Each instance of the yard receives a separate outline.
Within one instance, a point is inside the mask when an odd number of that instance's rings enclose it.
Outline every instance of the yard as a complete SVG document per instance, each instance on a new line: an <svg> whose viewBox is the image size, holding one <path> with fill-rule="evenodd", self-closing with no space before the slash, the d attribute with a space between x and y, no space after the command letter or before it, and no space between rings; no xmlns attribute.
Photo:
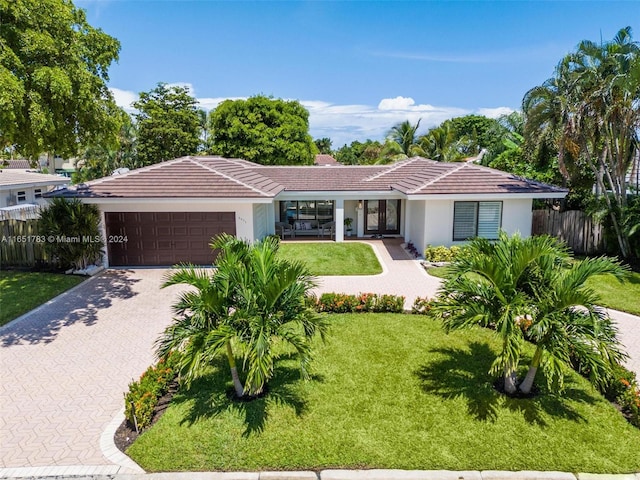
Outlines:
<svg viewBox="0 0 640 480"><path fill-rule="evenodd" d="M548 470L619 473L640 471L640 431L628 424L612 405L602 398L585 379L568 372L565 397L549 392L541 385L541 394L531 399L507 399L495 391L487 371L500 346L490 331L476 328L445 335L439 323L426 317L394 314L331 315L331 331L325 344L316 344L312 381L301 382L294 358L286 358L278 363L267 397L245 403L231 403L224 391L231 386L228 369L222 362L188 391L179 393L161 420L134 443L127 453L147 471L172 471L317 469L331 467L358 468Z"/></svg>
<svg viewBox="0 0 640 480"><path fill-rule="evenodd" d="M5 271L0 271L0 326L5 324L51 299L83 281L84 277L74 275Z"/></svg>
<svg viewBox="0 0 640 480"><path fill-rule="evenodd" d="M371 246L363 243L353 242L336 243L332 242L303 242L298 243L281 243L279 253L290 260L298 260L306 263L313 276L363 275L374 275L382 273L382 268Z"/></svg>
<svg viewBox="0 0 640 480"><path fill-rule="evenodd" d="M599 275L593 279L589 279L586 284L597 292L601 299L601 304L606 307L637 315L640 315L640 273L632 271L626 281L620 282L614 277L610 275ZM434 267L427 270L428 274L440 278L444 278L446 274L446 267Z"/></svg>

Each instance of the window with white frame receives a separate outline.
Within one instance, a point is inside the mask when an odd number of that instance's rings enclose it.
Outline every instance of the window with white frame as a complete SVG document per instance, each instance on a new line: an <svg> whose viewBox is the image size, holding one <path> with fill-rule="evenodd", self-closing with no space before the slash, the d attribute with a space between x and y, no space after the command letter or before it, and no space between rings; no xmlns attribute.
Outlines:
<svg viewBox="0 0 640 480"><path fill-rule="evenodd" d="M492 240L497 239L501 227L502 207L502 201L473 202L465 201L454 202L454 211L453 240L458 241L467 240L476 237L480 237Z"/></svg>
<svg viewBox="0 0 640 480"><path fill-rule="evenodd" d="M35 199L39 199L42 198L42 189L39 188L34 190L34 195Z"/></svg>
<svg viewBox="0 0 640 480"><path fill-rule="evenodd" d="M18 191L16 197L18 203L22 202L26 202L26 191Z"/></svg>

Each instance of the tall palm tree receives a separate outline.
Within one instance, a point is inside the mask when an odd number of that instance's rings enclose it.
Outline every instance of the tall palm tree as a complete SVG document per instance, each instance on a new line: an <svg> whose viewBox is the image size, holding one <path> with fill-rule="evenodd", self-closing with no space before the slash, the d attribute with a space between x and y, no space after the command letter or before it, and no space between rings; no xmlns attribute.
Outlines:
<svg viewBox="0 0 640 480"><path fill-rule="evenodd" d="M457 140L455 132L450 123L445 122L438 127L433 128L419 139L419 143L426 156L432 160L448 162L459 160L462 156L457 147Z"/></svg>
<svg viewBox="0 0 640 480"><path fill-rule="evenodd" d="M569 175L569 164L587 168L594 177L598 190L607 204L610 218L617 237L621 254L627 258L630 252L628 238L622 226L627 196L626 175L639 144L638 131L640 120L640 49L637 42L632 42L631 29L627 27L619 31L612 41L599 44L588 41L581 42L576 51L566 56L558 65L554 77L526 93L522 107L527 117L525 138L551 139L557 149L560 168L566 179Z"/></svg>
<svg viewBox="0 0 640 480"><path fill-rule="evenodd" d="M519 235L509 237L502 231L497 241L492 243L485 239L474 239L466 248L464 254L451 264L448 277L439 290L432 310L435 316L443 320L446 331L478 325L493 327L502 340L502 350L492 365L491 373L503 372L505 392L515 394L517 387L516 373L524 340L520 320L530 314L532 306L528 294L532 289L533 274L545 258L564 259L568 255L556 240L545 236L522 239Z"/></svg>
<svg viewBox="0 0 640 480"><path fill-rule="evenodd" d="M420 119L414 126L407 120L392 127L387 136L391 140L399 145L401 153L408 157L423 154L421 147L417 144L417 135L416 133L420 124Z"/></svg>
<svg viewBox="0 0 640 480"><path fill-rule="evenodd" d="M272 376L277 355L273 348L276 343L282 341L293 346L299 356L303 376L307 375L307 366L310 360L310 340L317 332L324 338L327 326L323 319L306 306L305 299L314 285L313 279L302 264L284 260L277 257L278 244L277 239L268 238L252 245L246 242L227 235L222 235L213 240L212 247L219 251L213 273L190 266L184 266L171 273L163 287L178 284L190 285L195 289L182 293L174 308L177 317L157 341L157 355L163 357L175 349L182 352L181 369L187 382L204 373L215 357L226 355L237 396L258 395ZM234 349L236 348L243 353L246 380L244 386L240 379Z"/></svg>
<svg viewBox="0 0 640 480"><path fill-rule="evenodd" d="M568 269L557 263L548 264L540 270L540 282L536 287L532 299L534 303L531 316L531 325L527 330L528 337L537 345L527 375L518 388L525 394L531 391L537 371L541 367L546 370L548 382L556 381L561 389L563 385L563 367L571 362L573 357L585 368L593 383L602 383L613 366L619 364L626 356L622 351L616 338L617 330L611 322L605 310L597 306L598 296L593 290L585 286L585 282L596 275L612 274L622 280L626 272L620 265L605 258L590 258L577 262Z"/></svg>

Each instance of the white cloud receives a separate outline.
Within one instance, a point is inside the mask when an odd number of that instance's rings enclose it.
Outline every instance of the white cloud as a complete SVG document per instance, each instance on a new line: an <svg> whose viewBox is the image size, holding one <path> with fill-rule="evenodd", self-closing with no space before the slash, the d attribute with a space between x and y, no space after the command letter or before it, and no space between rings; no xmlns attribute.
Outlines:
<svg viewBox="0 0 640 480"><path fill-rule="evenodd" d="M137 101L139 97L136 93L129 91L123 90L116 88L109 88L114 98L116 104L122 108L126 111L130 113L134 112L135 110L132 105L133 102Z"/></svg>
<svg viewBox="0 0 640 480"><path fill-rule="evenodd" d="M420 119L420 134L450 118L475 113L493 118L513 112L509 107L485 108L474 110L455 107L435 106L428 104L416 104L414 98L399 96L398 97L381 99L377 106L358 104L335 104L319 100L301 100L300 102L309 112L310 133L315 138L330 137L334 148L338 148L355 140L363 141L367 139L383 140L391 127L405 120L415 123ZM112 88L116 103L132 113L130 104L138 98L137 94L123 90ZM200 98L196 97L201 108L209 111L226 99L244 99L247 97L228 97ZM175 85L186 86L192 92L196 92L189 83L180 83Z"/></svg>
<svg viewBox="0 0 640 480"><path fill-rule="evenodd" d="M415 102L413 98L407 97L397 96L399 97L392 98L382 99L378 105L378 110L405 110L410 108L414 106Z"/></svg>
<svg viewBox="0 0 640 480"><path fill-rule="evenodd" d="M483 115L489 118L498 118L503 115L508 115L514 112L515 110L511 108L507 107L499 107L495 108L482 108L478 109L476 113L480 115Z"/></svg>

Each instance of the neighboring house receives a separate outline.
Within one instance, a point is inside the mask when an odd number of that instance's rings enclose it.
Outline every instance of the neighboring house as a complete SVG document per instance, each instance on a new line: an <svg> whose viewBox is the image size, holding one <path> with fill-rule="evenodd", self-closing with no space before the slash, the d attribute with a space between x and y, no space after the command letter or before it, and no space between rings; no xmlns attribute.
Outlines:
<svg viewBox="0 0 640 480"><path fill-rule="evenodd" d="M342 164L338 162L335 158L328 154L319 154L315 155L314 165L319 166L337 166L342 165Z"/></svg>
<svg viewBox="0 0 640 480"><path fill-rule="evenodd" d="M391 165L320 168L313 166L262 166L244 160L215 157L184 157L54 192L53 196L76 197L87 203L96 204L102 212L108 249L107 263L113 265L169 265L185 261L202 264L211 263L210 237L226 232L251 241L275 233L275 222L282 222L302 228L304 223L316 225L335 222L335 241L344 240L344 218L353 218L357 237L401 236L421 249L426 245L451 245L476 236L496 238L499 230L530 236L533 199L564 198L567 190L517 177L507 173L468 163L443 163L416 157Z"/></svg>
<svg viewBox="0 0 640 480"><path fill-rule="evenodd" d="M31 168L29 160L23 159L18 159L16 160L8 160L0 161L0 169L10 169L27 170Z"/></svg>
<svg viewBox="0 0 640 480"><path fill-rule="evenodd" d="M26 204L44 204L47 200L42 196L46 193L59 186L68 184L70 180L67 178L17 169L4 169L0 171L0 208L11 207Z"/></svg>

